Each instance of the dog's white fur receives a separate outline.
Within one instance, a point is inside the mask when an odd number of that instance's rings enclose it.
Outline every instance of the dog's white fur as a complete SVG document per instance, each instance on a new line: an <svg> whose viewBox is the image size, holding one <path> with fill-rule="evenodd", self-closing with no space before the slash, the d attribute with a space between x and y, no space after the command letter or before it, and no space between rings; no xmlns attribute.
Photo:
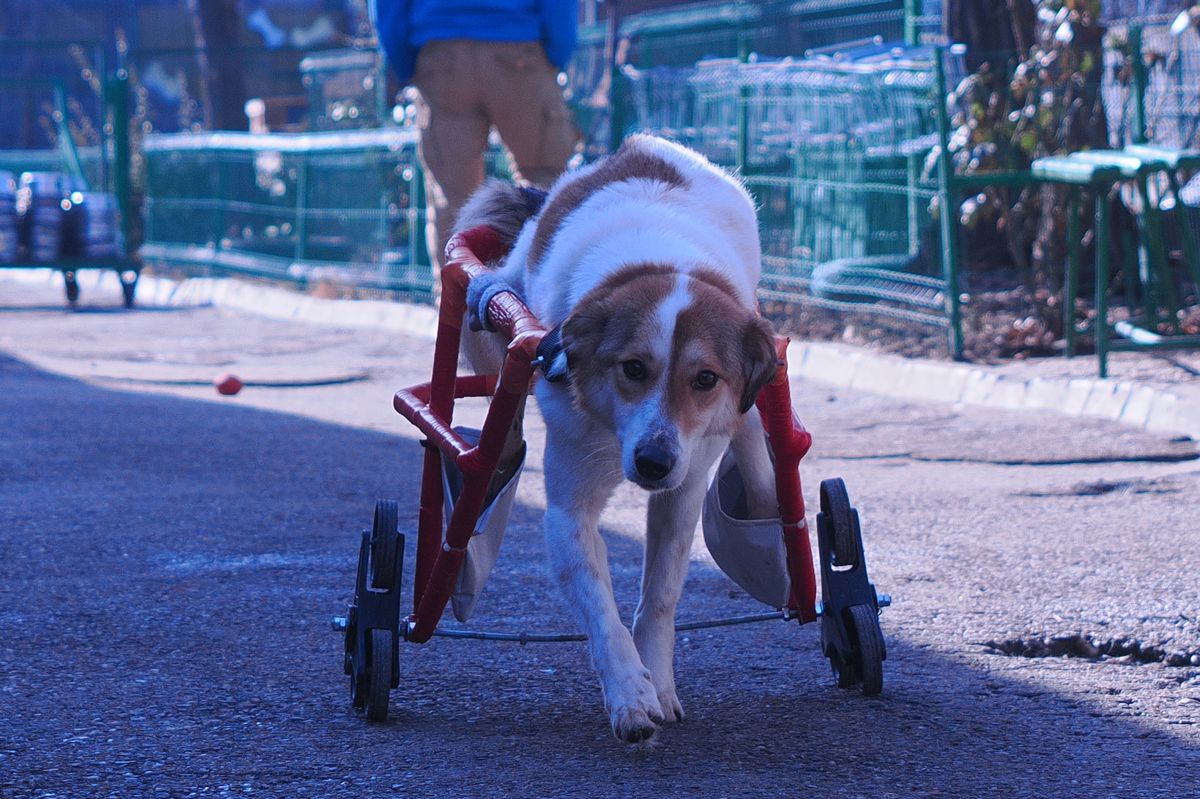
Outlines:
<svg viewBox="0 0 1200 799"><path fill-rule="evenodd" d="M548 430L544 466L548 504L544 525L551 569L586 632L615 735L626 741L645 740L659 724L684 718L673 677L674 617L711 465L732 442L756 515L777 515L772 469L757 411L745 407L775 368L769 329L757 315L755 293L762 266L754 202L739 183L694 152L659 138L635 135L610 160L567 173L556 182L540 211L525 222L497 275L516 290L548 329L562 324L564 349L553 369L570 375L569 382L539 381L535 391ZM620 480L628 478L650 491L641 595L631 634L619 619L597 519ZM460 215L459 229L495 221L510 187L491 185L481 190ZM467 334L463 347L477 372L496 372L502 350L484 334ZM633 360L646 370L641 379L630 379L626 364ZM704 370L718 377L716 388L704 388Z"/></svg>

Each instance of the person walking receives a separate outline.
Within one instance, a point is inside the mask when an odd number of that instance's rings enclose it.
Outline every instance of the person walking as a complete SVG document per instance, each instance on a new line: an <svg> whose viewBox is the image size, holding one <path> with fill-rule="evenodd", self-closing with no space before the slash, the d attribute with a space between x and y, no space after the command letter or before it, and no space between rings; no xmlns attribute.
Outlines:
<svg viewBox="0 0 1200 799"><path fill-rule="evenodd" d="M374 0L379 40L400 82L417 87L418 155L426 174L426 239L433 265L436 293L445 246L454 228L457 212L484 179L484 156L491 127L495 127L512 156L520 180L546 189L566 167L579 138L556 77L572 55L576 42L577 0Z"/></svg>

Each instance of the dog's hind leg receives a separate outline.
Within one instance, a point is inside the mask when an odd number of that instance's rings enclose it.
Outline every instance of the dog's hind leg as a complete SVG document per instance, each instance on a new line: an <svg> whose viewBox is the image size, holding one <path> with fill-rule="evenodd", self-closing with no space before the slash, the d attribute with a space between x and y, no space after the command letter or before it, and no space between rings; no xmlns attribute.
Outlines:
<svg viewBox="0 0 1200 799"><path fill-rule="evenodd" d="M488 331L471 331L464 323L461 334L460 355L474 373L483 375L499 373L506 353L507 343L501 334Z"/></svg>
<svg viewBox="0 0 1200 799"><path fill-rule="evenodd" d="M704 498L709 468L725 447L724 438L702 441L693 454L689 473L677 489L652 494L649 500L641 594L633 627L633 638L643 663L649 668L665 722L682 721L684 713L676 692L673 670L673 657L675 638L675 613L688 567L690 550Z"/></svg>
<svg viewBox="0 0 1200 799"><path fill-rule="evenodd" d="M747 503L751 518L764 519L777 517L779 512L773 463L757 407L753 407L744 415L741 426L731 441L731 446L746 488Z"/></svg>

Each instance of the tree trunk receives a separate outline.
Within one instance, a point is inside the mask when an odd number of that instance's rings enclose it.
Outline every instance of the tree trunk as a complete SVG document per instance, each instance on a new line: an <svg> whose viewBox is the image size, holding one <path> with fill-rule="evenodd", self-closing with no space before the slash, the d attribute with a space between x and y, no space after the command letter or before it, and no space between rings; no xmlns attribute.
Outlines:
<svg viewBox="0 0 1200 799"><path fill-rule="evenodd" d="M188 0L188 9L192 20L197 56L202 77L203 103L206 126L214 130L247 130L248 124L244 109L246 98L238 40L240 21L237 0Z"/></svg>
<svg viewBox="0 0 1200 799"><path fill-rule="evenodd" d="M1108 128L1101 95L1104 28L1099 21L1099 0L1082 0L1065 22L1038 23L1037 30L1039 43L1034 55L1044 62L1046 53L1055 55L1054 63L1047 71L1051 76L1049 84L1055 98L1051 107L1056 122L1052 139L1046 142L1051 154L1065 154L1084 149L1108 147ZM1067 192L1064 187L1048 185L1041 189L1041 218L1032 252L1034 283L1055 296L1061 287L1067 244L1065 202ZM1090 227L1085 217L1080 226L1081 236ZM1061 27L1070 23L1070 37L1066 39ZM1061 319L1061 314L1053 314L1053 320Z"/></svg>
<svg viewBox="0 0 1200 799"><path fill-rule="evenodd" d="M985 62L1004 61L1015 54L1018 59L1025 57L1032 42L1032 25L1034 17L1033 0L948 0L945 9L945 31L951 41L967 45L966 65L969 72L974 72Z"/></svg>

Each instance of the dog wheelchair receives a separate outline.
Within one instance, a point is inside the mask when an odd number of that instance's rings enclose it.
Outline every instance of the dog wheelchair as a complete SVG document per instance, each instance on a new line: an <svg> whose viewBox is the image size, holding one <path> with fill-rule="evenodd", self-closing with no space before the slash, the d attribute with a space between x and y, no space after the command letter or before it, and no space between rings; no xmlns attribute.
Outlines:
<svg viewBox="0 0 1200 799"><path fill-rule="evenodd" d="M439 629L438 624L450 602L459 621L466 621L494 562L524 458L524 444L514 432L537 369L545 360L543 341L548 332L512 292L496 292L487 303L488 321L510 341L499 375L457 375L468 282L491 271L483 264L499 260L506 250L496 232L483 225L455 235L448 246L431 381L396 392L393 407L425 436L411 614L401 615L401 587L406 537L398 531L398 503L385 499L377 502L371 530L362 532L354 597L345 616L334 618L334 629L344 633L344 673L350 677L352 705L374 723L386 720L391 689L399 688L399 642L424 643L436 636L531 642L584 640L584 635L519 633ZM840 477L821 482L817 533L822 592L819 603L798 466L813 441L792 410L786 360L786 339L777 336L778 367L773 381L760 392L757 402L773 458L780 517L762 520L744 518L744 492L736 463L727 452L706 497L703 525L707 545L718 565L748 593L777 610L739 617L676 624L677 631L779 619L821 623L821 653L830 659L839 688L859 687L868 696L881 693L886 650L877 615L891 598L877 594L868 577L858 517ZM481 431L452 427L455 400L469 397L492 398Z"/></svg>

